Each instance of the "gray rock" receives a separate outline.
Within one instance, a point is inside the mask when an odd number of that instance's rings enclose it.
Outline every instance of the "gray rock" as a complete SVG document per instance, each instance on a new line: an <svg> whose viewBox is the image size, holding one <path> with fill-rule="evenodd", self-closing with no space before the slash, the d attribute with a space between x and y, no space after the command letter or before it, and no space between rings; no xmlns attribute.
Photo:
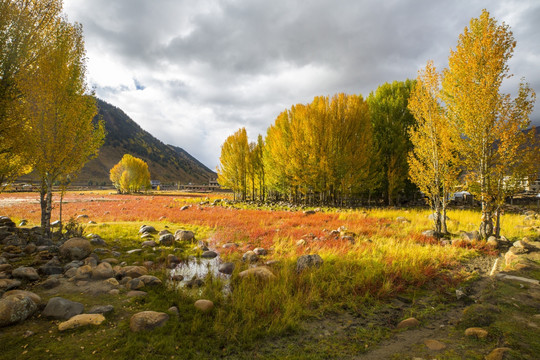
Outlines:
<svg viewBox="0 0 540 360"><path fill-rule="evenodd" d="M205 283L204 282L202 279L194 278L193 279L187 282L186 285L187 288L200 287L204 286Z"/></svg>
<svg viewBox="0 0 540 360"><path fill-rule="evenodd" d="M301 256L297 259L296 270L298 272L300 272L308 268L316 267L320 267L323 263L323 259L317 254L311 254L309 255L305 255Z"/></svg>
<svg viewBox="0 0 540 360"><path fill-rule="evenodd" d="M143 242L142 241L141 245L143 248L146 247L155 247L159 245L153 240L148 240Z"/></svg>
<svg viewBox="0 0 540 360"><path fill-rule="evenodd" d="M92 250L91 245L89 241L83 238L72 238L64 243L60 248L60 252L61 256L70 260L80 260L85 258L90 254Z"/></svg>
<svg viewBox="0 0 540 360"><path fill-rule="evenodd" d="M141 289L145 287L145 283L139 278L135 278L130 280L125 284L127 290L137 290Z"/></svg>
<svg viewBox="0 0 540 360"><path fill-rule="evenodd" d="M38 273L35 268L29 267L20 267L18 268L13 270L11 275L15 278L24 280L29 281L35 281L40 279L40 277Z"/></svg>
<svg viewBox="0 0 540 360"><path fill-rule="evenodd" d="M214 251L213 251L207 250L209 251L204 251L201 256L202 258L206 258L211 259L216 257L219 255Z"/></svg>
<svg viewBox="0 0 540 360"><path fill-rule="evenodd" d="M176 231L174 236L177 241L192 241L196 238L195 237L193 232L188 230L183 230L181 229Z"/></svg>
<svg viewBox="0 0 540 360"><path fill-rule="evenodd" d="M161 285L162 283L162 281L158 278L154 276L150 275L143 275L138 278L137 279L141 280L144 284L146 286L154 286Z"/></svg>
<svg viewBox="0 0 540 360"><path fill-rule="evenodd" d="M437 232L434 230L426 230L422 232L423 237L424 236L431 237L437 237Z"/></svg>
<svg viewBox="0 0 540 360"><path fill-rule="evenodd" d="M90 240L90 244L96 246L107 246L107 243L98 235L94 235Z"/></svg>
<svg viewBox="0 0 540 360"><path fill-rule="evenodd" d="M60 280L56 277L50 277L44 281L40 286L46 289L51 289L56 287L60 285ZM74 269L72 270L76 272L76 270Z"/></svg>
<svg viewBox="0 0 540 360"><path fill-rule="evenodd" d="M110 278L114 276L114 272L111 265L110 264L106 262L101 262L97 267L92 270L92 278L97 279L106 279Z"/></svg>
<svg viewBox="0 0 540 360"><path fill-rule="evenodd" d="M253 251L247 251L247 252L243 254L242 259L245 262L257 262L258 260L258 255Z"/></svg>
<svg viewBox="0 0 540 360"><path fill-rule="evenodd" d="M256 255L260 256L264 256L268 254L268 251L266 249L258 247L259 248L255 248L253 251Z"/></svg>
<svg viewBox="0 0 540 360"><path fill-rule="evenodd" d="M91 308L88 312L88 314L106 314L110 313L114 311L114 307L111 305L104 305L100 306L95 306Z"/></svg>
<svg viewBox="0 0 540 360"><path fill-rule="evenodd" d="M21 285L21 281L13 279L0 279L0 290L4 290L5 291L19 287Z"/></svg>
<svg viewBox="0 0 540 360"><path fill-rule="evenodd" d="M218 271L224 274L225 274L229 275L233 273L235 266L235 264L231 262L225 262L227 263L223 263L219 266Z"/></svg>
<svg viewBox="0 0 540 360"><path fill-rule="evenodd" d="M139 253L143 251L142 249L133 249L126 252L128 254L132 254Z"/></svg>
<svg viewBox="0 0 540 360"><path fill-rule="evenodd" d="M154 328L163 326L168 321L169 317L166 313L157 312L153 311L144 311L133 315L130 320L130 328L133 332L146 331L154 329Z"/></svg>
<svg viewBox="0 0 540 360"><path fill-rule="evenodd" d="M38 272L44 275L50 275L61 274L65 271L61 264L58 260L57 258L53 258L45 264L41 266L38 268Z"/></svg>
<svg viewBox="0 0 540 360"><path fill-rule="evenodd" d="M12 295L0 299L0 327L7 326L18 322L23 321L29 317L37 310L37 306L31 298L22 294L18 294Z"/></svg>
<svg viewBox="0 0 540 360"><path fill-rule="evenodd" d="M175 241L175 239L174 235L170 234L165 234L159 237L159 243L164 246L173 246Z"/></svg>
<svg viewBox="0 0 540 360"><path fill-rule="evenodd" d="M53 318L59 320L67 320L76 315L81 314L84 310L84 305L80 303L71 301L60 297L52 297L48 302L45 308L42 313L43 316Z"/></svg>
<svg viewBox="0 0 540 360"><path fill-rule="evenodd" d="M157 230L152 226L144 225L140 227L139 234L150 233L150 234L155 233L157 233Z"/></svg>

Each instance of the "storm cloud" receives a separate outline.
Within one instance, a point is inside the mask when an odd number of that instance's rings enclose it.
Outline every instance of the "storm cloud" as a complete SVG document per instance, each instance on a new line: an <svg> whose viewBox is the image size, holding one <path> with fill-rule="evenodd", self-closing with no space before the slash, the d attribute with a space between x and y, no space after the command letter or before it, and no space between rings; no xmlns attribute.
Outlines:
<svg viewBox="0 0 540 360"><path fill-rule="evenodd" d="M142 127L164 142L182 147L214 170L218 162L220 147L225 138L244 125L253 140L259 133L263 134L279 113L294 104L310 102L314 96L343 92L367 95L384 82L416 77L418 71L431 58L439 69L446 67L450 49L455 47L458 37L472 17L478 17L484 7L499 21L509 25L518 43L509 67L515 76L504 84L504 91L514 93L522 77L540 92L540 43L537 38L540 33L540 3L536 1L436 1L432 0L388 1L343 0L339 1L247 0L226 1L214 0L187 1L173 0L65 0L65 10L70 20L83 23L88 59L88 79L99 97L121 108ZM540 126L540 111L536 110L532 118Z"/></svg>

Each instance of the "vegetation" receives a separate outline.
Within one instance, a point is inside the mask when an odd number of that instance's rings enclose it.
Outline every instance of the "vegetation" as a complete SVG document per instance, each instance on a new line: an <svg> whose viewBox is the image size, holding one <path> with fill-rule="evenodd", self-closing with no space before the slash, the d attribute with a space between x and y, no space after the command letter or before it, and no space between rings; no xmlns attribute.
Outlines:
<svg viewBox="0 0 540 360"><path fill-rule="evenodd" d="M147 164L143 160L125 153L120 162L115 165L110 171L110 179L115 187L116 187L119 193L129 193L138 192L142 189L147 190L151 188L150 179L150 175Z"/></svg>

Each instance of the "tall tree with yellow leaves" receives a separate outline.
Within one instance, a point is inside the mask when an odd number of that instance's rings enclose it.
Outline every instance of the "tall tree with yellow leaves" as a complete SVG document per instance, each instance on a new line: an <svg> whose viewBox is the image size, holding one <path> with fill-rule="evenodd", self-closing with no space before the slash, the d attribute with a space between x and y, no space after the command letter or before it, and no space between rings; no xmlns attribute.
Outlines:
<svg viewBox="0 0 540 360"><path fill-rule="evenodd" d="M415 87L409 99L408 108L416 120L416 124L408 130L413 147L408 156L409 172L409 177L429 199L430 206L434 212L434 227L437 234L447 233L446 218L446 211L451 191L456 184L459 172L459 165L452 141L455 137L452 133L452 129L449 125L444 109L441 105L440 96L440 75L434 66L432 61L428 61L425 69L419 71Z"/></svg>
<svg viewBox="0 0 540 360"><path fill-rule="evenodd" d="M59 177L76 174L88 160L96 156L104 138L104 124L100 121L94 124L93 120L97 112L95 99L90 93L85 80L86 62L82 29L80 25L70 23L59 17L55 22L53 34L47 48L39 57L32 68L17 78L17 87L23 95L20 100L26 121L24 155L41 179L40 195L41 211L41 225L44 232L49 233L52 208L52 185Z"/></svg>
<svg viewBox="0 0 540 360"><path fill-rule="evenodd" d="M521 83L518 97L513 101L509 95L499 92L503 80L510 77L507 63L513 53L516 43L512 33L506 24L499 25L484 9L479 18L473 18L459 37L456 50L452 50L449 59L449 68L443 72L442 92L449 119L459 135L456 139L463 167L466 172L470 191L480 199L482 207L482 216L479 231L482 238L486 238L494 233L493 219L497 212L497 198L503 195L501 191L505 177L511 176L514 168L510 160L518 156L517 150L522 146L528 146L520 133L530 125L529 117L534 99L534 93L526 84Z"/></svg>
<svg viewBox="0 0 540 360"><path fill-rule="evenodd" d="M236 199L237 195L241 200L245 200L247 195L248 177L248 165L250 152L246 129L242 128L227 138L221 148L220 164L217 169L218 177L218 181L221 186L232 189Z"/></svg>
<svg viewBox="0 0 540 360"><path fill-rule="evenodd" d="M147 163L143 160L126 153L122 158L110 171L110 179L115 187L116 187L119 193L131 193L138 192L142 189L147 190L151 187L150 178L150 174Z"/></svg>

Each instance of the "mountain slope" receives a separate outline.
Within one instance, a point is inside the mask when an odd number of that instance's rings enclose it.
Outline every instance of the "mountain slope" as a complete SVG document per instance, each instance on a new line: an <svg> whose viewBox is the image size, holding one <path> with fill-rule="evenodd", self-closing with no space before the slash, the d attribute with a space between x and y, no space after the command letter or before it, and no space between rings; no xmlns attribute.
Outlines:
<svg viewBox="0 0 540 360"><path fill-rule="evenodd" d="M109 170L127 153L142 159L148 163L152 180L159 180L163 183L208 183L210 178L215 178L217 175L188 153L181 148L165 144L144 130L131 119L120 109L97 98L99 114L104 121L107 133L104 145L100 149L98 157L87 163L78 177L77 182L81 183L90 181L100 183L109 182Z"/></svg>

